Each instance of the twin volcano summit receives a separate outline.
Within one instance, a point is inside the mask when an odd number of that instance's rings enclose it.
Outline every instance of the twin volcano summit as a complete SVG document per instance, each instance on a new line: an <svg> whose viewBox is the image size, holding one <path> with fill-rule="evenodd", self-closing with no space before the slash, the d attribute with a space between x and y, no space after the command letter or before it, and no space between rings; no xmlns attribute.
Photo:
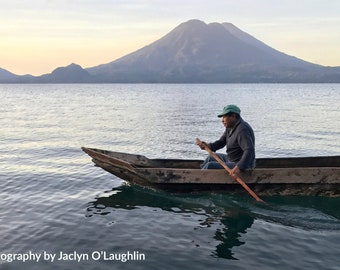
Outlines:
<svg viewBox="0 0 340 270"><path fill-rule="evenodd" d="M340 67L327 67L311 63L283 53L274 49L229 23L213 23L207 24L199 20L190 20L179 25L165 36L149 45L109 63L85 69L75 64L58 68L51 73L36 77L28 75L24 76L17 76L13 74L4 73L7 82L62 83L272 83L309 82L313 83L320 82L340 82ZM0 68L0 82L5 80L1 78L1 69Z"/></svg>

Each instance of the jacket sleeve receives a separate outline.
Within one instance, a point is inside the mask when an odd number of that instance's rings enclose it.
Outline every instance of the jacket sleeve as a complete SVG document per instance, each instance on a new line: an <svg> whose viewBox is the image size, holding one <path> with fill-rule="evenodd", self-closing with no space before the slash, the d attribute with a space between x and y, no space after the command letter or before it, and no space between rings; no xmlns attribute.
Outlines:
<svg viewBox="0 0 340 270"><path fill-rule="evenodd" d="M214 142L209 144L210 149L214 152L220 149L221 149L226 146L227 133L227 129L220 138L220 139Z"/></svg>

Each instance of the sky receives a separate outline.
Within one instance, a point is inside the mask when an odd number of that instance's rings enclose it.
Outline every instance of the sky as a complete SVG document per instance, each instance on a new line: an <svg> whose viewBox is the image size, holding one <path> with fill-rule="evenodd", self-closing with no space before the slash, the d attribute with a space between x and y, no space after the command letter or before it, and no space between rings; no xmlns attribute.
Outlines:
<svg viewBox="0 0 340 270"><path fill-rule="evenodd" d="M75 63L85 68L108 63L139 49L161 38L181 23L193 19L198 19L208 23L216 22L220 23L229 22L270 46L285 53L310 62L326 66L340 66L340 0L211 0L207 1L199 0L0 0L0 67L18 75L30 74L35 75L40 75L52 72L55 68Z"/></svg>

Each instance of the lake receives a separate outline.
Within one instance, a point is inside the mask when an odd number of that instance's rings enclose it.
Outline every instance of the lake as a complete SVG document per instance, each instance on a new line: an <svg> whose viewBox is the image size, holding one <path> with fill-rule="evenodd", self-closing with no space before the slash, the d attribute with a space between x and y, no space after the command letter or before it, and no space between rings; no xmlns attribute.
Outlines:
<svg viewBox="0 0 340 270"><path fill-rule="evenodd" d="M0 269L215 269L340 269L340 198L301 196L263 197L269 205L260 205L247 194L221 194L215 193L175 194L150 190L128 185L120 179L95 166L80 147L84 146L145 155L150 158L165 158L202 159L207 155L195 145L195 137L211 143L223 134L223 125L217 116L226 104L237 104L241 109L241 116L253 127L256 138L256 157L276 157L340 155L340 84L96 84L4 85L0 86L0 157L0 194L1 198L0 213Z"/></svg>

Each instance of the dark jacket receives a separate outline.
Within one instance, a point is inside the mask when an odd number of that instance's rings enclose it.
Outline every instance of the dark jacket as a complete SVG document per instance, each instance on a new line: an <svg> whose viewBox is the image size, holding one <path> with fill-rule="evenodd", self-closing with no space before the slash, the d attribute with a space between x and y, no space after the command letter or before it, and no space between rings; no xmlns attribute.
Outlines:
<svg viewBox="0 0 340 270"><path fill-rule="evenodd" d="M255 138L254 133L250 125L241 118L240 118L232 129L227 127L220 139L210 144L210 148L214 152L226 146L227 148L226 153L227 151L228 160L236 163L240 170L254 169L255 165Z"/></svg>

